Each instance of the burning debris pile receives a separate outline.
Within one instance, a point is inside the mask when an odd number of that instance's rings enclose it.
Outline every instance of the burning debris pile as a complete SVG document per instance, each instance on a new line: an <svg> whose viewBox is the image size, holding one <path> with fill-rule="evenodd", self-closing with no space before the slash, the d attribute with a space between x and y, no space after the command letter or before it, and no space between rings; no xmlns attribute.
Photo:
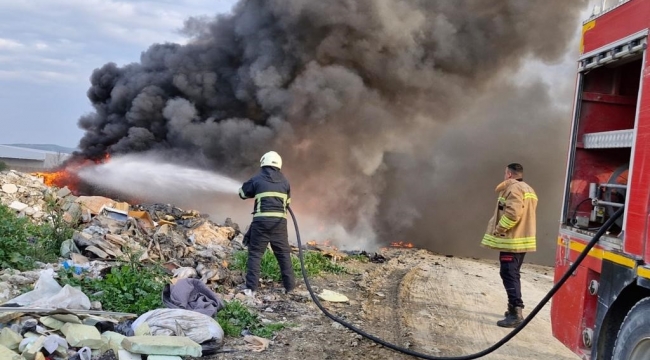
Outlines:
<svg viewBox="0 0 650 360"><path fill-rule="evenodd" d="M0 272L0 317L3 329L0 333L0 358L23 359L90 359L90 354L102 355L102 359L121 359L130 354L200 356L223 339L223 331L212 317L223 305L223 300L212 291L218 284L229 290L242 281L228 269L228 260L236 250L244 249L238 225L227 219L224 225L217 224L198 212L163 204L130 204L99 196L76 196L66 187L59 189L47 187L42 176L9 171L0 173L0 201L19 217L27 218L36 224L54 222L58 216L68 226L76 228L70 237L60 245L61 264L40 264L41 270L22 272L7 268ZM152 294L154 298L162 298L168 309L158 309L142 314L105 312L101 302L93 301L77 287L59 285L55 277L62 281L61 271L69 272L72 279L81 282L104 278L118 268L128 263L162 265L161 281L166 284L163 293ZM208 308L194 309L197 299L178 300L174 286L192 289L191 293L201 297L201 304L213 304ZM162 342L153 335L177 335ZM21 294L34 282L33 290ZM170 321L175 324L172 331L168 325Z"/></svg>

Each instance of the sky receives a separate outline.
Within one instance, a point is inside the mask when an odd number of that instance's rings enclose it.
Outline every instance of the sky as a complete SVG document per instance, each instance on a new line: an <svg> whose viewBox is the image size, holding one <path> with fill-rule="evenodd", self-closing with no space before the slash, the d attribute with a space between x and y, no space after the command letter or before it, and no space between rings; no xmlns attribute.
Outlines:
<svg viewBox="0 0 650 360"><path fill-rule="evenodd" d="M77 126L78 117L93 110L86 95L92 71L108 62L114 62L121 65L139 61L140 54L152 44L168 42L184 43L187 39L179 32L185 19L191 16L209 16L229 12L236 0L19 0L0 0L0 130L0 144L21 143L53 144L75 148L83 133Z"/></svg>
<svg viewBox="0 0 650 360"><path fill-rule="evenodd" d="M21 0L0 0L0 130L0 143L46 143L76 148L83 133L77 126L78 117L93 110L86 96L92 71L110 61L122 65L137 61L141 53L154 43L174 42L183 43L188 40L179 33L185 19L191 16L209 16L230 11L237 0ZM550 83L558 81L574 83L576 52L569 52L562 63L550 65L531 62L521 73L521 81L525 81L529 74L547 79ZM572 84L560 86L565 90L557 94L562 100L572 88Z"/></svg>

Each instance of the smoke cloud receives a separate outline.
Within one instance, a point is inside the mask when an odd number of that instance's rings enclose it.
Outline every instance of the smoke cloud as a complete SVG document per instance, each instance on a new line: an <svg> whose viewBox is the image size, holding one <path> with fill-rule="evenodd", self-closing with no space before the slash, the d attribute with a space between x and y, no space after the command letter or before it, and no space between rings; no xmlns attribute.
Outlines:
<svg viewBox="0 0 650 360"><path fill-rule="evenodd" d="M96 110L78 120L86 135L80 140L81 156L92 158L102 155L151 151L171 151L197 155L202 165L241 179L253 174L264 152L276 149L284 158L285 172L292 183L293 207L306 223L311 237L333 236L350 247L401 240L444 253L478 256L489 254L477 247L494 204L494 190L507 163L522 162L528 179L540 194L540 213L553 213L542 220L539 228L557 230L557 190L562 184L564 143L561 134L570 118L556 107L543 83L516 85L508 79L527 61L555 62L561 59L579 23L579 13L587 1L528 1L334 0L241 0L229 15L188 19L183 30L191 39L186 45L156 44L143 52L139 62L120 67L110 62L93 72L88 96Z"/></svg>

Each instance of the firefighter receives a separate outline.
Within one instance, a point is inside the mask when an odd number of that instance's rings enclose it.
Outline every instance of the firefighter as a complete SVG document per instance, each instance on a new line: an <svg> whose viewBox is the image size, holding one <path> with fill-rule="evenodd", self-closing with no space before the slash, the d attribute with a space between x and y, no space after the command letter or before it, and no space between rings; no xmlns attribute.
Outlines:
<svg viewBox="0 0 650 360"><path fill-rule="evenodd" d="M524 305L521 294L520 271L526 253L536 251L536 209L538 200L535 192L532 187L523 181L523 168L521 164L513 163L506 166L504 180L496 188L498 198L493 217L489 221L486 233L481 242L482 246L500 251L500 273L508 298L508 309L503 320L497 322L497 326L510 328L515 327L523 321L523 312Z"/></svg>
<svg viewBox="0 0 650 360"><path fill-rule="evenodd" d="M290 203L290 184L281 171L282 159L278 153L271 151L263 155L260 160L261 171L243 184L239 191L239 195L241 199L255 198L254 204L253 219L245 238L248 248L247 273L243 290L248 289L255 293L259 287L260 268L262 257L269 243L281 270L282 282L286 293L291 292L295 286L295 281L291 258L291 249L288 242L287 223L287 207Z"/></svg>

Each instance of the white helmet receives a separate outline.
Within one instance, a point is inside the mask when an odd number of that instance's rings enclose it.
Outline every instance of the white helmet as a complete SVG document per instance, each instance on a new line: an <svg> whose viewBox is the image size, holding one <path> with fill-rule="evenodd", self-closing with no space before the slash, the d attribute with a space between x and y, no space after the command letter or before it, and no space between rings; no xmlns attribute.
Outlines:
<svg viewBox="0 0 650 360"><path fill-rule="evenodd" d="M278 153L274 151L270 151L263 155L260 160L261 166L260 164L261 167L266 166L272 166L281 169L282 165L282 159Z"/></svg>

